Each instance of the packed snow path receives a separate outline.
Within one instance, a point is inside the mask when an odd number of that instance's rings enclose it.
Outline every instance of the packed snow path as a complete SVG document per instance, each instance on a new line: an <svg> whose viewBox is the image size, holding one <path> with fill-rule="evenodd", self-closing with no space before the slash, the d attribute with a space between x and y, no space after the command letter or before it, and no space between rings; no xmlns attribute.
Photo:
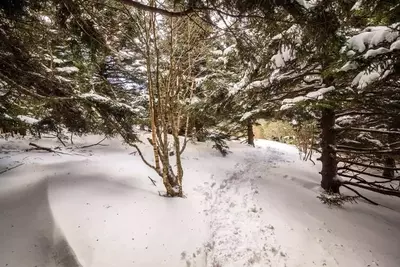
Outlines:
<svg viewBox="0 0 400 267"><path fill-rule="evenodd" d="M261 219L260 215L264 210L258 205L255 195L259 193L255 184L255 179L260 178L254 176L254 171L257 166L257 161L253 154L248 153L248 158L241 164L237 163L232 171L227 172L226 177L220 182L213 174L210 182L206 182L203 188L207 201L206 215L208 219L210 230L210 240L206 246L207 252L207 260L208 266L284 266L286 254L281 250L274 237L274 227Z"/></svg>
<svg viewBox="0 0 400 267"><path fill-rule="evenodd" d="M31 140L18 139L8 141L0 140L0 169L25 164L0 175L0 267L40 266L89 267L134 266L144 267L167 266L181 267L298 266L351 266L358 267L375 266L400 267L399 249L400 245L400 206L397 199L374 195L370 196L386 207L377 207L361 202L355 205L347 204L341 209L330 208L320 203L316 197L320 193L318 173L320 166L299 160L299 153L294 147L274 142L258 140L255 148L233 142L229 143L233 153L224 158L207 143L189 144L183 159L185 170L184 186L186 195L184 199L159 197L158 192L163 190L162 184L153 171L145 166L137 155L129 155L133 150L115 139L105 141L108 146L98 146L84 149L64 150L71 156L44 152L21 152ZM90 136L75 141L76 146L96 143L102 137ZM53 139L34 141L44 146L54 147L58 145ZM147 146L143 148L146 157L151 158L151 148ZM156 187L149 181L148 176L158 181Z"/></svg>

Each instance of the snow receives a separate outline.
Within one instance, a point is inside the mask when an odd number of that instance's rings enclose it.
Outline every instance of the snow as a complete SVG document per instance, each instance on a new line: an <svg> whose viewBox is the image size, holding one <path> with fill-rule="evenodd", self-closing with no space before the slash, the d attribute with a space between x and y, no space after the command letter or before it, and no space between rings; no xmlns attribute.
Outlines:
<svg viewBox="0 0 400 267"><path fill-rule="evenodd" d="M86 93L78 96L78 98L88 100L94 102L106 104L113 108L120 109L128 110L132 113L138 113L144 110L143 106L133 107L127 104L119 102L110 98L99 95L95 93Z"/></svg>
<svg viewBox="0 0 400 267"><path fill-rule="evenodd" d="M369 205L361 200L359 204L347 204L342 208L330 208L318 201L320 177L318 172L322 166L300 160L298 150L292 146L265 140L257 140L255 148L235 142L227 142L233 153L226 157L211 149L212 143L189 144L182 158L185 168L184 187L186 198L166 198L158 196L158 191L164 191L161 180L137 156L128 154L134 150L122 144L120 139L109 139L104 142L107 146L97 146L79 150L78 145L97 143L102 136L89 136L81 138L75 137L75 149L63 149L71 155L56 155L45 152L19 152L32 140L22 139L0 140L0 171L21 161L24 165L1 174L0 201L0 231L2 241L0 245L0 266L77 266L88 267L131 266L148 267L165 266L184 267L191 266L202 267L285 266L290 267L327 266L331 267L348 266L360 267L373 266L397 267L399 262L398 247L400 235L400 206L394 199L376 195L374 199L386 205L379 207ZM46 139L32 141L44 146L54 147L59 145L54 139ZM145 156L151 159L151 146L141 144ZM151 183L148 176L156 180L156 187Z"/></svg>
<svg viewBox="0 0 400 267"><path fill-rule="evenodd" d="M13 119L10 115L3 113L4 117L4 118L9 119Z"/></svg>
<svg viewBox="0 0 400 267"><path fill-rule="evenodd" d="M36 123L40 121L39 120L28 116L22 115L18 115L17 118L22 121L28 124L32 124L31 125Z"/></svg>
<svg viewBox="0 0 400 267"><path fill-rule="evenodd" d="M356 50L359 52L363 52L368 47L376 46L383 42L393 42L399 36L399 32L388 27L384 26L375 26L373 27L368 27L362 32L350 38L347 45L349 49Z"/></svg>
<svg viewBox="0 0 400 267"><path fill-rule="evenodd" d="M390 50L386 48L382 47L381 47L377 49L371 49L367 51L364 55L364 58L367 59L373 57L375 57L382 54L386 54L386 53L390 52Z"/></svg>
<svg viewBox="0 0 400 267"><path fill-rule="evenodd" d="M364 0L357 0L357 1L353 6L351 9L351 11L355 11L360 10L360 9L362 6Z"/></svg>
<svg viewBox="0 0 400 267"><path fill-rule="evenodd" d="M236 50L236 44L234 44L230 46L225 49L224 50L222 54L226 56L227 55L229 55L235 52Z"/></svg>
<svg viewBox="0 0 400 267"><path fill-rule="evenodd" d="M342 71L346 72L350 70L353 70L358 68L358 64L355 62L350 61L348 62L343 66L340 69L340 71Z"/></svg>
<svg viewBox="0 0 400 267"><path fill-rule="evenodd" d="M300 4L300 5L306 9L310 8L309 7L309 4L304 0L296 0L296 2Z"/></svg>
<svg viewBox="0 0 400 267"><path fill-rule="evenodd" d="M398 39L398 40L392 43L390 47L390 51L399 50L400 50L400 39Z"/></svg>
<svg viewBox="0 0 400 267"><path fill-rule="evenodd" d="M308 100L319 100L323 99L324 94L325 94L334 90L336 88L333 86L329 86L331 87L327 87L321 88L316 91L310 92L305 96L300 96L293 98L288 99L284 99L282 102L282 106L281 106L280 110L285 110L290 108L294 106L294 104L300 102Z"/></svg>
<svg viewBox="0 0 400 267"><path fill-rule="evenodd" d="M249 111L243 114L240 120L240 121L244 121L256 114L260 112L262 110L258 109L254 109L256 110Z"/></svg>
<svg viewBox="0 0 400 267"><path fill-rule="evenodd" d="M199 97L195 96L193 96L190 100L190 104L197 104L201 102L201 99Z"/></svg>
<svg viewBox="0 0 400 267"><path fill-rule="evenodd" d="M260 88L266 87L270 85L270 83L269 79L265 79L265 80L254 81L249 84L245 87L245 90L250 90Z"/></svg>
<svg viewBox="0 0 400 267"><path fill-rule="evenodd" d="M344 116L342 116L338 118L336 118L336 123L337 123L341 126L345 125L349 125L353 123L359 119L361 117L357 115L356 116L346 115Z"/></svg>
<svg viewBox="0 0 400 267"><path fill-rule="evenodd" d="M361 71L353 80L351 85L352 87L356 87L360 89L362 89L366 87L370 84L378 80L381 76L381 74L377 71L376 70L372 71L364 70L366 71Z"/></svg>
<svg viewBox="0 0 400 267"><path fill-rule="evenodd" d="M77 67L73 66L68 66L70 67L58 67L55 69L59 72L64 72L70 74L79 72L79 69Z"/></svg>
<svg viewBox="0 0 400 267"><path fill-rule="evenodd" d="M51 18L45 15L40 15L39 18L43 23L47 25L51 25L52 24L52 20L50 19Z"/></svg>
<svg viewBox="0 0 400 267"><path fill-rule="evenodd" d="M283 46L279 52L275 55L271 57L271 62L274 64L275 68L281 68L285 66L287 62L294 59L295 58L295 54L293 50L291 48L284 46Z"/></svg>

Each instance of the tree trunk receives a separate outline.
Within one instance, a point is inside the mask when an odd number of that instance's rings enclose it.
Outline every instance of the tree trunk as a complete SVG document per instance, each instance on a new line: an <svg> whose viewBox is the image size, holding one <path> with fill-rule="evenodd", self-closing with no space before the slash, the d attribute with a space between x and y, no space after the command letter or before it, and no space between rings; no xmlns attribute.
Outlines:
<svg viewBox="0 0 400 267"><path fill-rule="evenodd" d="M202 123L197 119L196 118L195 123L196 137L198 142L205 142L206 140L206 136L204 131L204 127L203 123Z"/></svg>
<svg viewBox="0 0 400 267"><path fill-rule="evenodd" d="M251 119L248 119L247 122L247 137L248 141L247 139L248 144L254 147L255 146L254 141L254 136L253 127Z"/></svg>
<svg viewBox="0 0 400 267"><path fill-rule="evenodd" d="M337 174L337 167L336 154L334 149L336 142L334 126L335 122L335 114L333 109L325 108L322 110L321 125L321 131L322 129L321 138L321 148L322 152L321 155L322 169L321 174L322 178L321 182L321 186L325 191L333 193L339 193L340 182L335 178Z"/></svg>

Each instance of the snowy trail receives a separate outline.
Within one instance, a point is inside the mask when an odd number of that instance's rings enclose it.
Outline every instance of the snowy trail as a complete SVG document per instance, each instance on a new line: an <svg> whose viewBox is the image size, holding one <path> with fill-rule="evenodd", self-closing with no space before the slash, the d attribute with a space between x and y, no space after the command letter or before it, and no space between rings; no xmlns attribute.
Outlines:
<svg viewBox="0 0 400 267"><path fill-rule="evenodd" d="M120 266L157 267L161 266L188 267L260 267L264 266L291 267L325 266L330 267L350 266L355 267L372 267L377 266L400 267L400 256L398 252L400 245L400 205L394 199L374 196L378 200L391 204L392 209L372 206L362 202L355 205L346 205L340 209L332 209L320 203L316 197L320 192L318 171L320 166L301 161L296 148L275 142L258 140L255 148L231 141L229 145L233 153L224 158L207 143L190 144L184 155L185 172L184 187L187 198L180 199L160 198L157 192L164 190L161 180L135 156L129 155L131 149L121 144L119 139L106 140L109 146L77 151L84 156L70 156L36 152L12 154L5 150L19 151L27 147L30 140L19 140L2 144L1 168L11 167L21 161L26 164L2 174L0 181L0 236L2 240L0 247L0 265L9 267L32 266L54 267L63 266L101 267ZM87 140L81 140L82 144L94 143L102 138L97 136L89 136ZM55 146L54 140L41 140L40 145ZM152 149L148 146L143 149L147 157L151 158ZM148 175L157 180L157 187L149 181Z"/></svg>
<svg viewBox="0 0 400 267"><path fill-rule="evenodd" d="M206 214L208 218L210 230L210 241L206 247L207 255L207 266L230 266L234 267L245 266L285 266L286 258L286 253L281 249L276 240L273 226L263 221L259 215L263 213L263 209L258 205L255 195L259 193L256 185L254 176L252 171L258 161L250 160L246 160L246 162L236 164L233 170L228 172L225 179L219 180L220 177L216 177L212 175L210 183L205 183L204 190L207 200L207 205ZM247 157L250 159L253 154L248 153Z"/></svg>

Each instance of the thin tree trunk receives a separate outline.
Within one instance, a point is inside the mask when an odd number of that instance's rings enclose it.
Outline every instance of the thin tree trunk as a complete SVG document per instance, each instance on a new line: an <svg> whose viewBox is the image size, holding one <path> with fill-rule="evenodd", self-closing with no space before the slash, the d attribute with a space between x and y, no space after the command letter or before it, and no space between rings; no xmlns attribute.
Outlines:
<svg viewBox="0 0 400 267"><path fill-rule="evenodd" d="M152 64L151 59L151 52L150 48L151 36L150 38L153 17L151 14L149 25L145 27L146 31L146 56L147 72L148 80L149 102L149 111L151 124L152 142L155 166L158 173L161 173L160 163L160 159L158 153L157 141L156 132L156 122L157 118L155 112L154 102L155 98L153 90L152 72L151 65Z"/></svg>
<svg viewBox="0 0 400 267"><path fill-rule="evenodd" d="M321 125L322 132L321 137L321 143L322 155L321 153L322 169L321 174L322 178L321 182L321 186L325 191L333 193L339 193L340 182L335 178L337 174L337 165L336 156L334 148L336 142L334 126L335 122L335 114L333 109L325 108L322 110Z"/></svg>
<svg viewBox="0 0 400 267"><path fill-rule="evenodd" d="M254 136L253 127L251 119L248 119L247 122L247 135L248 141L247 139L248 144L254 147L255 146L254 141Z"/></svg>

